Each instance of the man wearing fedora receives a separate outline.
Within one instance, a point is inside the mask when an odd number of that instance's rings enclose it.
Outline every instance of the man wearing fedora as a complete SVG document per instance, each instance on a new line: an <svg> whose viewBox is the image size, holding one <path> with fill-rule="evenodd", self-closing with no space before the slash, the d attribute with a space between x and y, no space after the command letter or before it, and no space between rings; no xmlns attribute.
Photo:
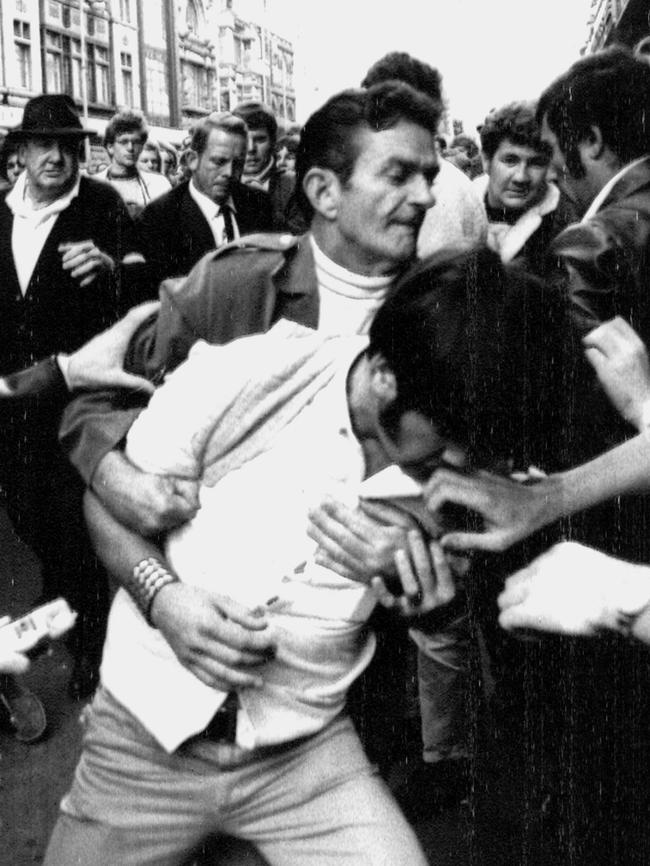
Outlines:
<svg viewBox="0 0 650 866"><path fill-rule="evenodd" d="M122 290L121 262L131 247L132 222L118 194L110 186L79 175L79 149L88 130L83 129L72 100L63 94L33 97L26 105L21 126L15 130L25 171L0 205L0 375L20 370L49 355L64 358L116 319L126 305ZM107 598L107 583L86 538L81 512L82 485L58 450L57 433L63 401L35 398L26 405L21 401L3 401L0 407L0 483L5 493L8 512L16 531L41 559L44 599L62 595L81 613L72 647L76 667L71 687L79 694L91 688L94 662L101 648Z"/></svg>

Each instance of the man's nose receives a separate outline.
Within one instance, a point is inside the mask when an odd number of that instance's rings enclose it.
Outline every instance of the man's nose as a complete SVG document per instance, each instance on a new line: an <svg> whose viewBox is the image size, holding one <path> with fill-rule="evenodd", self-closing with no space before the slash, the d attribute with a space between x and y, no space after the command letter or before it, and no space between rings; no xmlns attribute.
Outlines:
<svg viewBox="0 0 650 866"><path fill-rule="evenodd" d="M49 161L54 162L58 162L62 161L63 155L63 151L60 142L56 141L51 143L48 152L48 157Z"/></svg>
<svg viewBox="0 0 650 866"><path fill-rule="evenodd" d="M229 161L222 164L220 168L219 175L222 177L232 177L234 173L234 165L233 161Z"/></svg>
<svg viewBox="0 0 650 866"><path fill-rule="evenodd" d="M414 179L411 188L411 198L412 202L419 205L424 209L428 209L434 205L436 200L433 191L432 185L423 175Z"/></svg>
<svg viewBox="0 0 650 866"><path fill-rule="evenodd" d="M529 171L527 166L523 163L519 163L516 168L513 174L513 180L518 183L523 184L528 183L529 179Z"/></svg>
<svg viewBox="0 0 650 866"><path fill-rule="evenodd" d="M251 135L249 135L247 139L247 152L248 154L255 153L256 147L255 141Z"/></svg>

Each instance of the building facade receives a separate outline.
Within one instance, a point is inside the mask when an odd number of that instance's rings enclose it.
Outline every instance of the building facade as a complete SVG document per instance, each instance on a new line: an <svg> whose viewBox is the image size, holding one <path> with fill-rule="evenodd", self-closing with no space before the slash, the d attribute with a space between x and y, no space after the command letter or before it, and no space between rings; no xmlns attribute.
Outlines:
<svg viewBox="0 0 650 866"><path fill-rule="evenodd" d="M650 37L650 0L592 0L590 19L588 23L588 35L582 54L592 53L606 46L614 44L622 44L633 47L646 37Z"/></svg>
<svg viewBox="0 0 650 866"><path fill-rule="evenodd" d="M133 108L143 111L158 138L180 143L184 131L198 118L214 110L227 110L240 101L251 99L265 102L273 108L281 125L294 122L293 46L267 26L267 1L263 3L259 21L243 18L235 0L25 0L0 0L0 127L10 128L20 122L24 101L40 93L66 92L82 107L87 106L88 126L101 134L109 117L118 109Z"/></svg>

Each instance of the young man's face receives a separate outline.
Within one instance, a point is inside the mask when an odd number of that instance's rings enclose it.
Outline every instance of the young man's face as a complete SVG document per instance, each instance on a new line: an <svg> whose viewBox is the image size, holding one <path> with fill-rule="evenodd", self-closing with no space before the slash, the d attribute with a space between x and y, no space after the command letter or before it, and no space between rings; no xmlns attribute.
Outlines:
<svg viewBox="0 0 650 866"><path fill-rule="evenodd" d="M125 169L132 169L137 163L144 146L142 135L139 131L121 132L116 138L112 145L107 148L115 165Z"/></svg>
<svg viewBox="0 0 650 866"><path fill-rule="evenodd" d="M560 147L557 137L550 127L545 116L542 123L541 132L541 137L552 149L552 154L550 166L551 171L556 178L556 182L564 194L577 205L581 213L584 213L599 191L599 184L595 183L590 172L584 164L585 172L580 178L572 174L566 164L566 158Z"/></svg>
<svg viewBox="0 0 650 866"><path fill-rule="evenodd" d="M391 273L414 257L418 234L426 211L435 201L431 187L438 170L438 158L434 135L425 128L408 121L400 121L395 127L377 132L364 127L357 132L358 156L351 176L346 184L336 182L337 194L334 249L326 252L339 264L358 274L375 275Z"/></svg>
<svg viewBox="0 0 650 866"><path fill-rule="evenodd" d="M244 171L246 175L253 175L258 174L264 170L270 161L272 153L273 143L267 129L263 128L249 128Z"/></svg>
<svg viewBox="0 0 650 866"><path fill-rule="evenodd" d="M494 155L486 164L488 179L487 200L491 207L523 212L538 202L544 196L549 160L547 154L530 147L516 144L505 138L499 145Z"/></svg>
<svg viewBox="0 0 650 866"><path fill-rule="evenodd" d="M204 151L200 154L192 153L188 161L188 166L192 173L192 180L196 188L218 205L227 201L234 185L240 179L244 165L246 142L244 136L216 128L210 131Z"/></svg>

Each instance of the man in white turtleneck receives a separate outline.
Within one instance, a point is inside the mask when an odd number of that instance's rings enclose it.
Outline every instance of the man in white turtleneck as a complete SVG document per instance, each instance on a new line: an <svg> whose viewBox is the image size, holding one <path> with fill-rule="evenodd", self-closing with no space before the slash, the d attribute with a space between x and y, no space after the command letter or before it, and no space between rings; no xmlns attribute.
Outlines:
<svg viewBox="0 0 650 866"><path fill-rule="evenodd" d="M203 258L183 282L168 281L161 286L161 313L149 332L142 333L131 354L135 362L132 368L158 381L182 361L197 338L215 344L267 330L281 317L334 334L363 334L396 277L415 259L418 233L427 209L435 202L430 188L439 168L435 139L440 110L426 97L404 84L388 82L363 90L350 90L333 97L308 120L303 132L297 170L300 205L311 220L311 232L301 238L285 235L255 235L239 240ZM109 568L127 590L133 593L133 533L151 536L190 519L199 508L197 485L187 480L146 474L132 466L118 447L138 411L126 413L118 398L102 407L94 394L91 402L72 404L64 421L63 440L75 464L91 488L93 522L111 530L115 542L107 555ZM197 599L188 589L184 604L162 612L157 625L183 665L221 689L252 683L251 671L259 662L258 634ZM150 557L151 543L143 541L142 558ZM123 560L121 554L130 545L131 557ZM120 544L120 532L130 539Z"/></svg>

